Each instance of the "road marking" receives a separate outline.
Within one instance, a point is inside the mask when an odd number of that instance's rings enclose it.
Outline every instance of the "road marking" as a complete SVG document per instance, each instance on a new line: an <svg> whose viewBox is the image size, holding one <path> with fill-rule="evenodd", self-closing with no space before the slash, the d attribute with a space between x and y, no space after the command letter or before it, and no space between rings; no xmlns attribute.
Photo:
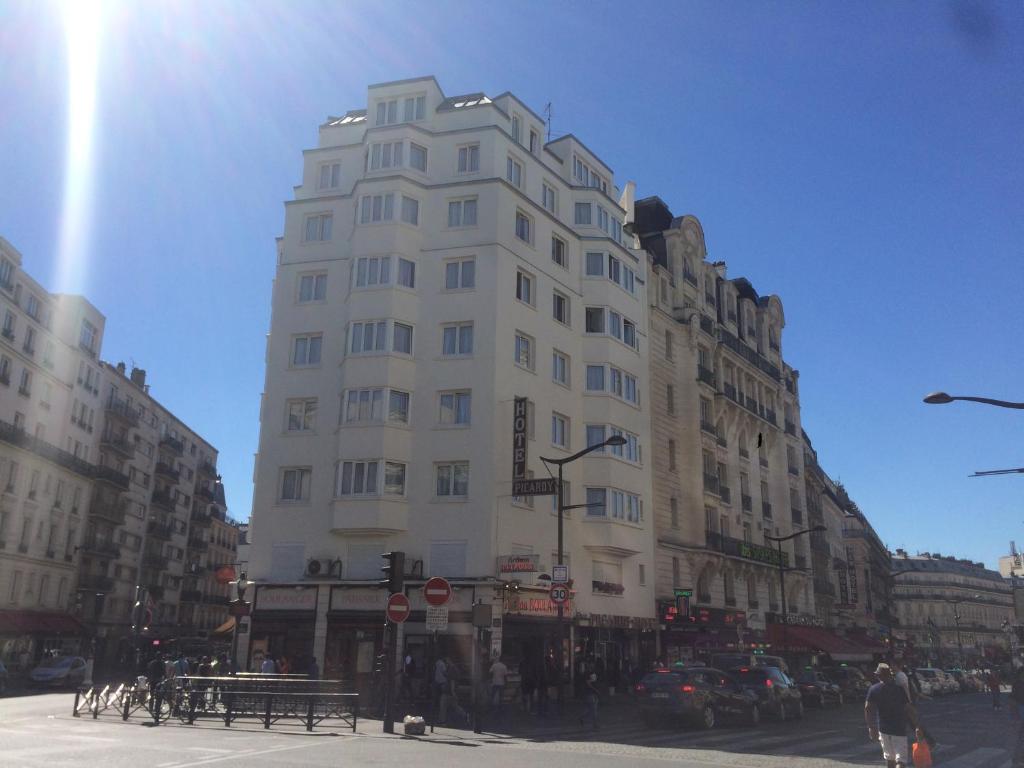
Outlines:
<svg viewBox="0 0 1024 768"><path fill-rule="evenodd" d="M192 768L196 766L203 766L227 760L235 759L242 753L234 753L226 755L200 759L190 762L175 762L162 764L157 768ZM278 747L262 750L250 751L245 753L245 757L251 757L301 749L322 745L322 741L318 741L310 743Z"/></svg>
<svg viewBox="0 0 1024 768"><path fill-rule="evenodd" d="M188 747L189 750L194 751L212 752L216 753L233 754L241 754L230 749L217 748L199 747Z"/></svg>

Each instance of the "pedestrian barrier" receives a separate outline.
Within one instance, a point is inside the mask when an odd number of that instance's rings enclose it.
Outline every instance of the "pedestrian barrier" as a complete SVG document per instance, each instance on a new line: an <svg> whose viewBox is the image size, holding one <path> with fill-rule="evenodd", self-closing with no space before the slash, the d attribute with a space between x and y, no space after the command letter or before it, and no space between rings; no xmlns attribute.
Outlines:
<svg viewBox="0 0 1024 768"><path fill-rule="evenodd" d="M133 684L122 684L113 689L109 685L101 689L93 688L76 690L73 717L91 714L93 719L110 709L126 721L141 710L156 724L175 718L190 725L201 719L219 719L229 728L233 722L246 719L260 721L266 729L281 721L300 721L308 732L325 720L338 720L356 731L359 703L359 694L344 691L342 681L311 680L303 676L240 675L224 677L185 676L164 680L151 690L144 678Z"/></svg>

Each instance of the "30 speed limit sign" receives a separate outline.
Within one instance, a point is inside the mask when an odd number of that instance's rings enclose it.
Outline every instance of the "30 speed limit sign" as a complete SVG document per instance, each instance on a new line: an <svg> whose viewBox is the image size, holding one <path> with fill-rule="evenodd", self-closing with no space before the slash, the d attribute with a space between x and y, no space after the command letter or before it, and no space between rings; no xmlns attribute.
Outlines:
<svg viewBox="0 0 1024 768"><path fill-rule="evenodd" d="M553 584L550 589L550 598L551 602L557 605L560 605L568 602L570 595L570 591L567 585L561 584Z"/></svg>

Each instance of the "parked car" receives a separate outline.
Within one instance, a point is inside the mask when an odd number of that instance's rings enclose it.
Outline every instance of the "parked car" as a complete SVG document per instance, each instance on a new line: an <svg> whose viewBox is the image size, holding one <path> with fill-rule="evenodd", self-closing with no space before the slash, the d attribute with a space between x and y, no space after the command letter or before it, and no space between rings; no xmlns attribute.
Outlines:
<svg viewBox="0 0 1024 768"><path fill-rule="evenodd" d="M758 697L725 672L709 667L695 667L680 669L660 669L647 675L634 687L643 722L650 726L663 719L681 719L707 729L713 728L720 720L731 720L756 725L761 721L761 707Z"/></svg>
<svg viewBox="0 0 1024 768"><path fill-rule="evenodd" d="M842 691L846 700L863 699L871 683L860 670L854 667L841 666L821 669L821 672L832 682L839 686Z"/></svg>
<svg viewBox="0 0 1024 768"><path fill-rule="evenodd" d="M822 672L811 669L806 669L798 675L796 681L805 706L815 706L822 709L826 704L842 706L844 702L844 696L840 687L828 679Z"/></svg>
<svg viewBox="0 0 1024 768"><path fill-rule="evenodd" d="M754 692L758 696L763 714L769 714L781 720L792 718L803 718L804 706L801 694L795 683L788 678L779 668L767 666L741 668L731 671L743 687Z"/></svg>
<svg viewBox="0 0 1024 768"><path fill-rule="evenodd" d="M788 676L790 673L787 663L782 657L765 655L755 655L755 666L761 666L774 667L779 669ZM747 665L739 665L743 666Z"/></svg>
<svg viewBox="0 0 1024 768"><path fill-rule="evenodd" d="M967 692L972 690L968 682L968 675L963 670L957 669L951 669L949 670L945 670L945 674L953 679L957 684L958 688L958 692Z"/></svg>
<svg viewBox="0 0 1024 768"><path fill-rule="evenodd" d="M8 685L9 673L2 661L0 661L0 695L5 694Z"/></svg>
<svg viewBox="0 0 1024 768"><path fill-rule="evenodd" d="M32 683L42 685L66 686L71 687L81 685L84 679L86 671L86 660L80 657L65 656L46 659L30 673L29 678Z"/></svg>
<svg viewBox="0 0 1024 768"><path fill-rule="evenodd" d="M942 670L934 668L917 668L916 671L923 693L928 696L935 696L944 695L952 691L950 684Z"/></svg>

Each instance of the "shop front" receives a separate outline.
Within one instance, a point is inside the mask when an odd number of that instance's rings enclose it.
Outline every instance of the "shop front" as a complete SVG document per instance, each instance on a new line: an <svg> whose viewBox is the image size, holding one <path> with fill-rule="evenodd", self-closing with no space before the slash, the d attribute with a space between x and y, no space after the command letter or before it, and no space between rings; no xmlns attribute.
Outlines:
<svg viewBox="0 0 1024 768"><path fill-rule="evenodd" d="M26 671L34 667L44 655L80 655L88 648L85 627L76 619L67 613L21 610L0 610L0 660L8 669Z"/></svg>
<svg viewBox="0 0 1024 768"><path fill-rule="evenodd" d="M808 614L790 614L784 617L778 614L768 614L767 638L779 655L785 657L791 669L811 664L821 666L833 663L849 663L864 664L872 661L873 655L870 649L825 627L819 617Z"/></svg>
<svg viewBox="0 0 1024 768"><path fill-rule="evenodd" d="M700 662L711 665L714 656L723 654L736 655L751 653L751 644L758 645L757 633L747 629L746 611L698 606L691 608L689 615L677 614L673 620L665 623L661 639L662 657L659 661L669 665L679 662ZM666 614L659 610L663 620Z"/></svg>
<svg viewBox="0 0 1024 768"><path fill-rule="evenodd" d="M257 585L252 613L247 669L259 672L263 661L268 655L276 661L286 658L292 669L298 672L305 671L314 652L314 639L316 627L319 590L317 585ZM240 659L245 662L245 654L240 652Z"/></svg>
<svg viewBox="0 0 1024 768"><path fill-rule="evenodd" d="M354 586L332 586L330 590L330 602L326 620L326 635L322 671L325 679L342 680L347 684L346 690L353 690L365 696L374 688L373 672L375 659L382 652L384 637L384 619L387 596L387 591L378 587Z"/></svg>
<svg viewBox="0 0 1024 768"><path fill-rule="evenodd" d="M559 657L559 631L557 605L551 602L549 589L542 587L522 587L514 591L505 591L502 597L500 623L491 630L492 658L500 653L511 670L518 670L525 664L538 668L555 663ZM572 678L575 639L573 621L575 607L574 592L563 607L562 663L564 679ZM548 681L552 686L557 681Z"/></svg>
<svg viewBox="0 0 1024 768"><path fill-rule="evenodd" d="M581 613L574 618L575 632L574 654L577 686L581 685L587 673L596 673L602 686L611 695L620 694L628 690L643 672L650 668L654 661L655 653L655 633L657 626L657 619L593 613L585 614Z"/></svg>

